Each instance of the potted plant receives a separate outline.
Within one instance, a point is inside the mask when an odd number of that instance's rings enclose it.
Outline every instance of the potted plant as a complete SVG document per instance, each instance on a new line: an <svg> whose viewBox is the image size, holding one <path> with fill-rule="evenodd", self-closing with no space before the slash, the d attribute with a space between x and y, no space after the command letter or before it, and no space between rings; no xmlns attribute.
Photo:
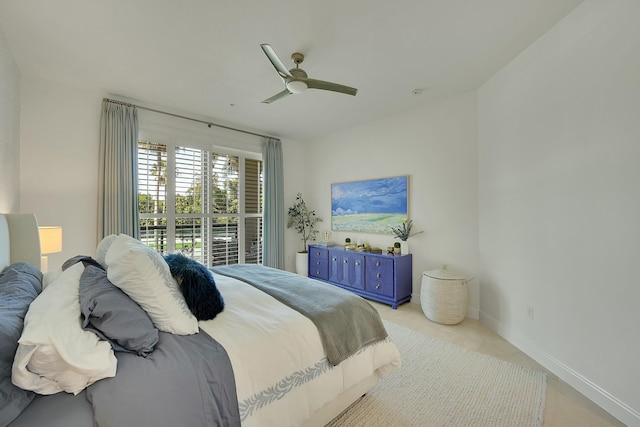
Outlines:
<svg viewBox="0 0 640 427"><path fill-rule="evenodd" d="M287 228L292 228L301 235L301 239L303 242L303 250L298 252L296 258L296 273L306 276L308 275L308 249L307 242L314 239L318 232L315 228L316 224L322 221L322 218L318 217L314 210L309 210L302 196L302 193L298 193L294 205L288 209L288 217Z"/></svg>
<svg viewBox="0 0 640 427"><path fill-rule="evenodd" d="M412 220L406 220L401 223L399 227L391 227L392 231L397 236L394 238L398 238L402 241L395 243L400 243L401 247L401 254L409 254L408 241L407 243L408 238L414 235L422 233L422 231L415 233L411 234L412 224Z"/></svg>

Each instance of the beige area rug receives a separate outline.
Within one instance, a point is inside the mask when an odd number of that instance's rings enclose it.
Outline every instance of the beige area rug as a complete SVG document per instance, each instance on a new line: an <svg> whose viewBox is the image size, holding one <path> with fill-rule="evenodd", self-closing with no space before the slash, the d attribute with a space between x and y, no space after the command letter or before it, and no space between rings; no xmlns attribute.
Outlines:
<svg viewBox="0 0 640 427"><path fill-rule="evenodd" d="M447 426L463 427L470 426L504 426L525 427L542 425L546 388L546 375L542 373L452 344L438 340L404 327L385 321L388 333L401 351L403 366L382 381L369 393L354 404L328 425L332 427Z"/></svg>

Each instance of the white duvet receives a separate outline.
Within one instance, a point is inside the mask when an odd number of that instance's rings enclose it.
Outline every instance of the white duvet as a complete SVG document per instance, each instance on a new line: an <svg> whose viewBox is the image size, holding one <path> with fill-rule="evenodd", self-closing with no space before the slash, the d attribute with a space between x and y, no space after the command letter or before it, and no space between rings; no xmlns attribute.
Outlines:
<svg viewBox="0 0 640 427"><path fill-rule="evenodd" d="M326 359L316 327L308 318L280 303L270 296L241 281L225 276L214 274L216 283L225 300L225 310L214 319L200 322L200 327L221 343L229 355L234 371L241 417L243 426L269 427L298 426L313 416L313 414L341 393L373 374L381 378L389 374L400 366L400 355L396 346L388 340L370 346L333 368Z"/></svg>
<svg viewBox="0 0 640 427"><path fill-rule="evenodd" d="M79 299L79 281L84 268L81 262L54 277L40 295L31 304L24 320L24 326L12 368L12 381L16 386L42 394L54 394L62 391L76 394L97 380L116 375L117 360L109 343L99 339L95 333L82 329Z"/></svg>

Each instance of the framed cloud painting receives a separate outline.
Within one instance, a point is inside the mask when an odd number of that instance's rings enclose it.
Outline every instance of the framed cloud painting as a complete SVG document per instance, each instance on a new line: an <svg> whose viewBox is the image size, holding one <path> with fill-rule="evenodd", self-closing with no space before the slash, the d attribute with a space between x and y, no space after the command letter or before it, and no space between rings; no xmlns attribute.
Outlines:
<svg viewBox="0 0 640 427"><path fill-rule="evenodd" d="M408 176L331 184L331 204L332 208L331 221L332 230L374 233L383 234L393 234L391 227L399 224L408 219Z"/></svg>

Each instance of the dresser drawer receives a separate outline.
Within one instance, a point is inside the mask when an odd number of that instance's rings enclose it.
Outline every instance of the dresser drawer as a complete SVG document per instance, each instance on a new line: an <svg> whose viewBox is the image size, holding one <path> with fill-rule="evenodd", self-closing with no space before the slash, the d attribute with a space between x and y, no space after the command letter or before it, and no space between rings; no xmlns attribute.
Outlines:
<svg viewBox="0 0 640 427"><path fill-rule="evenodd" d="M311 247L309 250L309 257L312 258L318 258L326 260L328 259L329 250L327 249L319 248L315 247Z"/></svg>
<svg viewBox="0 0 640 427"><path fill-rule="evenodd" d="M386 259L381 257L377 258L367 258L366 263L366 278L369 280L386 283L393 283L394 279L394 262L393 258Z"/></svg>
<svg viewBox="0 0 640 427"><path fill-rule="evenodd" d="M318 278L324 280L328 280L328 259L324 259L316 257L310 257L309 260L309 277Z"/></svg>
<svg viewBox="0 0 640 427"><path fill-rule="evenodd" d="M394 259L376 258L367 258L366 263L366 289L367 291L392 297L394 293Z"/></svg>
<svg viewBox="0 0 640 427"><path fill-rule="evenodd" d="M316 278L324 280L328 280L328 249L315 247L309 247L309 269L308 273L309 277Z"/></svg>
<svg viewBox="0 0 640 427"><path fill-rule="evenodd" d="M394 286L393 282L389 283L385 283L379 280L373 279L368 278L366 284L366 291L376 294L383 295L390 297L394 297Z"/></svg>

